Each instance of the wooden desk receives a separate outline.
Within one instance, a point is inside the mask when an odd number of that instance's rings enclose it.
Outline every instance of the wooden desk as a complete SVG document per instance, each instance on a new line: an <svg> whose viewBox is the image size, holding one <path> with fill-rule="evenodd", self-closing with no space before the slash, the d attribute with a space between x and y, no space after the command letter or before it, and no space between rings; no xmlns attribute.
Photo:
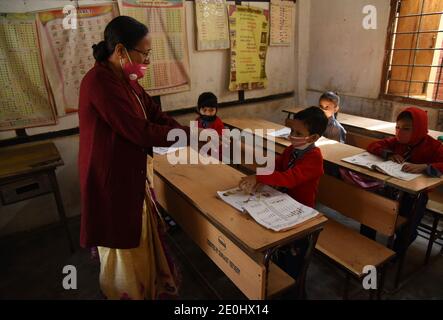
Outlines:
<svg viewBox="0 0 443 320"><path fill-rule="evenodd" d="M401 191L412 195L414 199L411 209L411 215L408 221L414 221L414 215L419 214L415 209L416 205L428 190L435 188L443 184L443 178L431 178L426 176L422 176L410 181L405 181L398 179L358 166L347 163L341 160L343 158L356 155L365 151L364 149L336 142L323 137L315 144L321 149L324 160L326 161L366 175L370 177L383 182ZM235 119L229 118L223 121L229 127L234 127L240 129L249 128L254 129L261 128L265 129L269 128L278 129L282 126L268 121L257 119ZM399 283L404 260L406 252L401 252L398 272L395 282L397 287ZM415 231L410 223L406 224L406 233L411 234ZM280 152L277 146L279 143L289 145L289 141L283 143L280 139L276 144L276 153Z"/></svg>
<svg viewBox="0 0 443 320"><path fill-rule="evenodd" d="M65 229L68 239L71 251L74 252L74 245L68 228L63 204L55 172L56 168L64 164L56 147L52 142L48 143L39 143L13 146L0 149L0 199L3 205L7 205L39 196L50 193L54 194L61 223Z"/></svg>
<svg viewBox="0 0 443 320"><path fill-rule="evenodd" d="M376 119L368 118L349 114L345 113L339 112L337 119L340 123L349 129L354 130L362 130L382 135L377 138L383 138L389 136L394 136L395 132L396 122L389 122ZM288 117L292 114L296 113L304 109L301 107L294 107L290 108L283 109L283 113L284 112L288 113ZM433 130L429 130L428 134L437 140L439 136L443 136L443 132Z"/></svg>
<svg viewBox="0 0 443 320"><path fill-rule="evenodd" d="M341 144L333 140L322 137L315 144L321 149L324 160L366 175L380 181L387 181L388 176L366 168L347 163L341 160L343 158L352 156L364 152L365 150L355 147L349 145ZM223 120L225 125L231 128L236 128L240 130L248 128L252 130L257 129L271 129L278 130L284 127L283 125L260 119L251 119L227 118ZM275 152L281 154L286 147L290 146L290 142L286 139L282 138L275 138ZM266 136L265 139L272 139L273 137Z"/></svg>
<svg viewBox="0 0 443 320"><path fill-rule="evenodd" d="M155 155L154 162L155 175L154 182L157 199L160 204L200 247L235 284L249 299L263 299L280 291L292 278L270 262L271 254L280 246L293 242L298 239L309 239L309 248L306 252L302 267L302 271L296 281L299 290L303 291L306 272L311 252L315 245L318 235L327 220L322 214L290 230L283 232L274 232L261 226L246 214L242 214L216 197L216 191L224 190L237 186L243 174L226 164L213 165L199 165L183 164L171 165L167 160L167 155Z"/></svg>

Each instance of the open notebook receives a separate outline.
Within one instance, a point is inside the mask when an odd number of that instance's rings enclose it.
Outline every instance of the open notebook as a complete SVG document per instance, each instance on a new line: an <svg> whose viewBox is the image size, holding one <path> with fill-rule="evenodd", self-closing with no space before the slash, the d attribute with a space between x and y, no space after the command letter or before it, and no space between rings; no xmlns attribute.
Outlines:
<svg viewBox="0 0 443 320"><path fill-rule="evenodd" d="M409 181L421 176L420 174L415 174L409 173L402 171L402 167L407 163L400 164L392 161L386 161L379 157L366 152L350 157L344 158L343 157L342 161L369 168L369 169L376 170L385 174L402 180Z"/></svg>
<svg viewBox="0 0 443 320"><path fill-rule="evenodd" d="M238 188L235 188L224 191L218 191L217 194L220 199L232 206L241 212L246 212L258 223L266 228L276 231L283 231L292 228L301 223L318 215L317 211L296 201L286 194L265 185L262 189L254 194L246 194Z"/></svg>

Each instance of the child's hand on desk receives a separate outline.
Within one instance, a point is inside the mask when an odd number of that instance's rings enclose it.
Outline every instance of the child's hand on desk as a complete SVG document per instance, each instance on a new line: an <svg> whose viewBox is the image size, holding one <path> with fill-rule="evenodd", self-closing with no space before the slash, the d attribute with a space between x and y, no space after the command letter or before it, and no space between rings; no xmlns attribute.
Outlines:
<svg viewBox="0 0 443 320"><path fill-rule="evenodd" d="M397 154L394 154L390 156L389 155L388 160L390 160L397 163L403 163L405 160L402 156Z"/></svg>
<svg viewBox="0 0 443 320"><path fill-rule="evenodd" d="M258 183L257 185L256 175L250 175L252 176L248 176L241 178L241 180L239 184L239 188L245 192L248 193L253 193L256 191Z"/></svg>
<svg viewBox="0 0 443 320"><path fill-rule="evenodd" d="M427 167L427 164L406 164L402 167L402 171L410 173L418 174L421 173L425 171Z"/></svg>

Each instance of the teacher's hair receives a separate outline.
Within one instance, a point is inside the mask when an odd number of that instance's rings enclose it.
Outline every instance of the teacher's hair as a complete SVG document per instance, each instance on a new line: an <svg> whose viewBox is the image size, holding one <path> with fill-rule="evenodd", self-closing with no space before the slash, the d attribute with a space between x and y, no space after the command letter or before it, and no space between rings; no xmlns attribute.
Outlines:
<svg viewBox="0 0 443 320"><path fill-rule="evenodd" d="M130 16L118 16L108 23L104 31L104 40L92 46L93 51L93 55L96 61L101 62L108 60L114 51L117 44L121 43L125 48L129 50L134 48L140 40L148 34L148 27Z"/></svg>

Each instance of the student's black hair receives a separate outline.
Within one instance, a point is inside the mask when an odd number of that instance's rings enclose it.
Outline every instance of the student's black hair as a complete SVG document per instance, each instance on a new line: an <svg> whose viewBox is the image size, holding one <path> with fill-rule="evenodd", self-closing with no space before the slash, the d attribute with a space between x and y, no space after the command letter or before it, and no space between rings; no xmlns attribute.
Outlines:
<svg viewBox="0 0 443 320"><path fill-rule="evenodd" d="M404 111L400 113L397 118L397 121L402 120L411 120L412 122L413 118L411 113L407 111Z"/></svg>
<svg viewBox="0 0 443 320"><path fill-rule="evenodd" d="M340 98L338 94L338 93L330 91L324 93L320 96L319 101L322 100L326 100L334 103L336 107L340 105Z"/></svg>
<svg viewBox="0 0 443 320"><path fill-rule="evenodd" d="M197 108L198 110L203 107L209 107L218 108L218 102L217 98L215 94L211 92L205 92L201 94L200 95L198 99L198 104Z"/></svg>
<svg viewBox="0 0 443 320"><path fill-rule="evenodd" d="M322 136L327 127L328 123L328 119L323 111L319 107L315 106L311 106L295 114L293 118L302 121L308 130L310 135L317 134Z"/></svg>
<svg viewBox="0 0 443 320"><path fill-rule="evenodd" d="M93 55L96 61L101 62L106 61L113 53L117 44L121 43L127 50L134 49L139 41L148 34L148 27L130 16L118 16L109 22L104 31L104 40L92 46L93 50Z"/></svg>

